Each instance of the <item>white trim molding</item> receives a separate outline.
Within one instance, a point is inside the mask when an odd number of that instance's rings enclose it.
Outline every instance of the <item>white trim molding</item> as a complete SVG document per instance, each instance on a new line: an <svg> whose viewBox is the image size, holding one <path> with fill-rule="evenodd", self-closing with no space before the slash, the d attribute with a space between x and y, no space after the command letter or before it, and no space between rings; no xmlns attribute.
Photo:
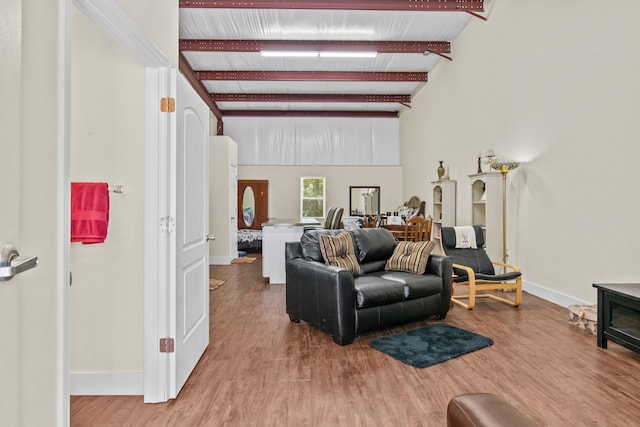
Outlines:
<svg viewBox="0 0 640 427"><path fill-rule="evenodd" d="M73 5L123 48L127 51L141 64L146 67L158 68L163 67L170 67L171 63L164 53L138 25L120 6L116 0L73 0Z"/></svg>
<svg viewBox="0 0 640 427"><path fill-rule="evenodd" d="M556 291L528 281L523 281L523 290L533 295L555 304L564 307L568 307L571 305L590 305L594 303L578 299Z"/></svg>
<svg viewBox="0 0 640 427"><path fill-rule="evenodd" d="M231 257L219 256L212 256L214 257L209 257L209 264L212 265L229 265L233 262Z"/></svg>
<svg viewBox="0 0 640 427"><path fill-rule="evenodd" d="M144 386L144 374L141 370L131 372L70 372L70 395L142 395Z"/></svg>

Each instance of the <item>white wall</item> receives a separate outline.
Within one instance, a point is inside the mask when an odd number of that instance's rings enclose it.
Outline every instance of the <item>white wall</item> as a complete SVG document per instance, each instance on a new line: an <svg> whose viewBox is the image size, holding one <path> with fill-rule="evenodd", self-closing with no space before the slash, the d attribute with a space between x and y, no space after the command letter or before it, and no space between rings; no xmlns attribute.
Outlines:
<svg viewBox="0 0 640 427"><path fill-rule="evenodd" d="M254 166L240 165L238 169L238 179L264 179L269 180L269 218L300 218L300 177L305 176L326 176L326 207L335 206L344 207L346 217L349 209L349 186L380 186L380 205L382 211L392 210L406 201L402 196L403 181L402 176L402 167L398 166Z"/></svg>
<svg viewBox="0 0 640 427"><path fill-rule="evenodd" d="M73 276L73 284L70 289L70 369L71 373L110 371L143 371L143 270L144 180L144 68L75 9L71 20L73 28L72 49L71 163L70 172L72 181L103 181L113 185L124 185L124 194L110 193L110 214L107 240L102 244L85 245L77 243L71 244L71 269Z"/></svg>
<svg viewBox="0 0 640 427"><path fill-rule="evenodd" d="M640 223L636 219L640 201L635 195L640 172L636 166L640 133L637 123L639 92L640 57L634 54L640 34L640 2L629 0L617 1L614 8L596 1L511 0L496 3L487 22L475 18L452 46L454 62L441 60L424 88L412 101L412 108L401 115L401 159L404 169L404 195L427 194L428 182L436 178L437 160L450 164L449 175L458 181L458 224L470 221L470 187L467 175L475 172L477 154L491 148L507 159L527 161L508 176L508 246L512 261L523 268L524 281L582 301L595 302L594 282L639 281L640 273L629 267L635 265L638 255L634 248L640 233Z"/></svg>
<svg viewBox="0 0 640 427"><path fill-rule="evenodd" d="M118 4L141 29L166 56L174 67L178 68L179 39L178 34L179 21L178 16L179 12L177 3L172 0L117 0Z"/></svg>
<svg viewBox="0 0 640 427"><path fill-rule="evenodd" d="M71 27L72 60L71 141L71 181L105 181L113 185L125 185L124 194L111 194L110 224L106 243L96 245L71 244L71 268L73 275L73 285L70 290L70 366L72 394L79 383L83 389L117 392L142 390L143 354L143 267L145 100L145 70L128 52L114 42L77 10L73 9ZM175 66L178 62L178 10L176 2L148 0L129 2L112 0L100 7L112 8L111 3L118 3Z"/></svg>

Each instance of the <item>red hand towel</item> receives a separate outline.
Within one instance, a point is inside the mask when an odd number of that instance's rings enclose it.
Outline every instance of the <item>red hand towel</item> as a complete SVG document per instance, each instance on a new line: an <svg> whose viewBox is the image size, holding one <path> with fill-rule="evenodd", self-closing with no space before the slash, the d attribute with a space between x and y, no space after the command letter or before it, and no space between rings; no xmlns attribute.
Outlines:
<svg viewBox="0 0 640 427"><path fill-rule="evenodd" d="M71 187L71 242L82 242L83 244L98 243L103 243L107 235L109 215L109 192L107 183L72 182Z"/></svg>

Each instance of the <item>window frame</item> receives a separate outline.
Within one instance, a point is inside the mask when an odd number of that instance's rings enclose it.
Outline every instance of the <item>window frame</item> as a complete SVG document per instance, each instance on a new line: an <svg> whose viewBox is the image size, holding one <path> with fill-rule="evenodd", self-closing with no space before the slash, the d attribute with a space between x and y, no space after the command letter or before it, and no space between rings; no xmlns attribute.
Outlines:
<svg viewBox="0 0 640 427"><path fill-rule="evenodd" d="M300 179L300 218L322 218L326 216L326 176L302 176ZM311 179L321 179L323 186L323 192L322 197L304 197L305 180L309 180ZM311 217L304 216L304 200L322 200L322 216L320 217L313 216Z"/></svg>

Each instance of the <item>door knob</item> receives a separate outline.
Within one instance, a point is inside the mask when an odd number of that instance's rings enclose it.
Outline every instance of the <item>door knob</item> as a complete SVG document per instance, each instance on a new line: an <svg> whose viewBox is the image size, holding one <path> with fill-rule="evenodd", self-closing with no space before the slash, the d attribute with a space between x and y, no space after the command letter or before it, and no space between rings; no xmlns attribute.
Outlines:
<svg viewBox="0 0 640 427"><path fill-rule="evenodd" d="M36 256L26 257L21 257L16 249L10 244L2 244L0 248L0 281L7 281L12 279L16 275L20 273L38 266L39 260Z"/></svg>
<svg viewBox="0 0 640 427"><path fill-rule="evenodd" d="M215 234L208 234L206 238L207 241L215 240L216 238Z"/></svg>

